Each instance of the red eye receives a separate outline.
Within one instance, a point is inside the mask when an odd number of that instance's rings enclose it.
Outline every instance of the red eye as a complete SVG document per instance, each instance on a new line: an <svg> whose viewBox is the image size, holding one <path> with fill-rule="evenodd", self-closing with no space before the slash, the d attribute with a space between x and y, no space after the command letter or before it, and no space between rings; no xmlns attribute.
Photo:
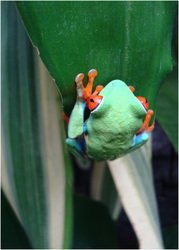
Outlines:
<svg viewBox="0 0 179 250"><path fill-rule="evenodd" d="M139 96L137 97L138 99L144 107L146 110L147 112L149 108L149 103L147 99L143 97Z"/></svg>
<svg viewBox="0 0 179 250"><path fill-rule="evenodd" d="M94 96L90 98L89 97L88 103L88 107L90 111L91 109L91 111L95 109L100 103L103 97L99 95L95 95L97 96Z"/></svg>

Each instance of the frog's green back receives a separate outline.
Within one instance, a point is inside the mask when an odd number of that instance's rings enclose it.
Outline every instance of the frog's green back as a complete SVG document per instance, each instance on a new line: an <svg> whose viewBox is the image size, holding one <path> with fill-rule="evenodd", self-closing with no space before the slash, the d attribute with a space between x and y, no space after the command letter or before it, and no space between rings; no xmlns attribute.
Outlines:
<svg viewBox="0 0 179 250"><path fill-rule="evenodd" d="M103 98L102 102L97 109L91 112L87 125L88 137L88 141L87 145L88 155L98 161L101 161L109 159L113 159L118 156L125 154L130 147L132 143L132 139L136 132L141 128L143 120L146 114L146 112L144 108L140 102L131 91L125 83L119 80L114 80L109 83L100 93Z"/></svg>

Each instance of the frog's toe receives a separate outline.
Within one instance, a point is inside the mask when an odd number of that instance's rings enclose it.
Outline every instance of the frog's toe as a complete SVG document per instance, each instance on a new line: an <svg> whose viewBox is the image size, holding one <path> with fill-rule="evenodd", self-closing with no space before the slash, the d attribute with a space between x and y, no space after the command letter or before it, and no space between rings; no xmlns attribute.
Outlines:
<svg viewBox="0 0 179 250"><path fill-rule="evenodd" d="M78 85L79 82L83 82L82 81L84 77L84 74L82 73L80 73L76 76L75 81Z"/></svg>
<svg viewBox="0 0 179 250"><path fill-rule="evenodd" d="M97 91L97 94L101 92L102 91L104 87L102 85L98 85L95 90L96 93Z"/></svg>
<svg viewBox="0 0 179 250"><path fill-rule="evenodd" d="M91 69L88 73L88 77L91 78L91 77L95 78L97 75L97 70L93 69Z"/></svg>

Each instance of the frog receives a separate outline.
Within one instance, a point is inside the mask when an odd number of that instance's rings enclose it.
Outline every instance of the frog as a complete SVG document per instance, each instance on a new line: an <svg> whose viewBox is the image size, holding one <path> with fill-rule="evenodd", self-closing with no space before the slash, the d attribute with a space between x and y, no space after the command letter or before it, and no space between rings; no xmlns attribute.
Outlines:
<svg viewBox="0 0 179 250"><path fill-rule="evenodd" d="M91 69L88 73L88 82L85 88L83 82L84 74L82 73L78 74L75 79L76 87L76 101L69 119L66 115L64 117L68 125L68 138L65 140L69 151L83 161L90 159L97 161L114 160L127 154L137 149L146 143L149 138L148 132L152 131L154 127L155 121L149 126L152 117L154 113L153 110L149 109L149 103L145 97L134 95L135 88L132 86L128 86L124 81L117 79L110 81L104 88L101 84L96 87L94 92L92 92L94 80L98 73L96 69ZM85 121L85 111L87 108L90 112L89 116Z"/></svg>

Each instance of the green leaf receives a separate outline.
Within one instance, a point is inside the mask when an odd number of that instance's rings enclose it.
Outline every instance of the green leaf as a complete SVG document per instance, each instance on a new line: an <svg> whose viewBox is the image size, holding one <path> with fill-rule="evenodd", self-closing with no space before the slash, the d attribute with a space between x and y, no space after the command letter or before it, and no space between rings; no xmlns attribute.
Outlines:
<svg viewBox="0 0 179 250"><path fill-rule="evenodd" d="M105 204L108 208L111 216L114 220L118 219L120 213L122 209L122 204L117 191L116 188L115 184L108 167L107 162L95 162L92 169L92 173L90 187L90 197L96 201L100 201Z"/></svg>
<svg viewBox="0 0 179 250"><path fill-rule="evenodd" d="M29 40L16 10L14 3L10 2L2 2L2 33L3 33L1 46L2 56L2 132L2 188L16 215L23 227L33 248L70 248L72 240L72 185L73 179L70 158L64 142L65 130L59 100L59 94L49 74L35 52Z"/></svg>
<svg viewBox="0 0 179 250"><path fill-rule="evenodd" d="M133 152L114 161L108 161L108 164L121 200L122 204L135 232L138 239L140 249L150 249L163 248L162 238L161 233L159 220L156 201L154 188L152 174L150 140L142 147L135 152Z"/></svg>
<svg viewBox="0 0 179 250"><path fill-rule="evenodd" d="M24 231L17 218L12 209L5 196L3 192L1 190L1 249L30 249L32 248Z"/></svg>
<svg viewBox="0 0 179 250"><path fill-rule="evenodd" d="M169 75L163 84L160 90L157 102L156 116L159 122L165 130L174 146L177 151L178 149L178 73L178 69L176 69Z"/></svg>
<svg viewBox="0 0 179 250"><path fill-rule="evenodd" d="M49 2L41 1L18 1L16 4L28 33L33 43L37 48L43 61L56 83L62 95L65 112L69 115L75 102L76 94L74 81L75 77L78 73L82 72L86 75L89 70L93 68L97 69L98 75L95 81L95 85L100 84L105 85L110 81L114 79L120 79L124 81L129 85L133 85L136 90L135 94L144 96L148 99L151 109L155 109L156 98L160 84L167 73L171 71L172 67L171 56L171 37L174 17L177 10L177 2L173 1L104 1L53 1Z"/></svg>
<svg viewBox="0 0 179 250"><path fill-rule="evenodd" d="M94 201L82 196L74 195L74 229L73 248L78 249L113 249L118 248L118 246L114 223L111 218L106 207L100 202Z"/></svg>
<svg viewBox="0 0 179 250"><path fill-rule="evenodd" d="M178 225L172 225L170 226L164 227L162 231L163 233L164 242L166 250L167 249L178 249Z"/></svg>
<svg viewBox="0 0 179 250"><path fill-rule="evenodd" d="M159 93L157 100L156 109L156 116L158 120L168 135L176 150L178 150L178 64L177 59L175 62L175 57L177 57L178 53L175 48L178 46L178 41L177 36L175 36L173 48L174 54L173 58L174 62L174 67L172 71L167 77L161 87Z"/></svg>

